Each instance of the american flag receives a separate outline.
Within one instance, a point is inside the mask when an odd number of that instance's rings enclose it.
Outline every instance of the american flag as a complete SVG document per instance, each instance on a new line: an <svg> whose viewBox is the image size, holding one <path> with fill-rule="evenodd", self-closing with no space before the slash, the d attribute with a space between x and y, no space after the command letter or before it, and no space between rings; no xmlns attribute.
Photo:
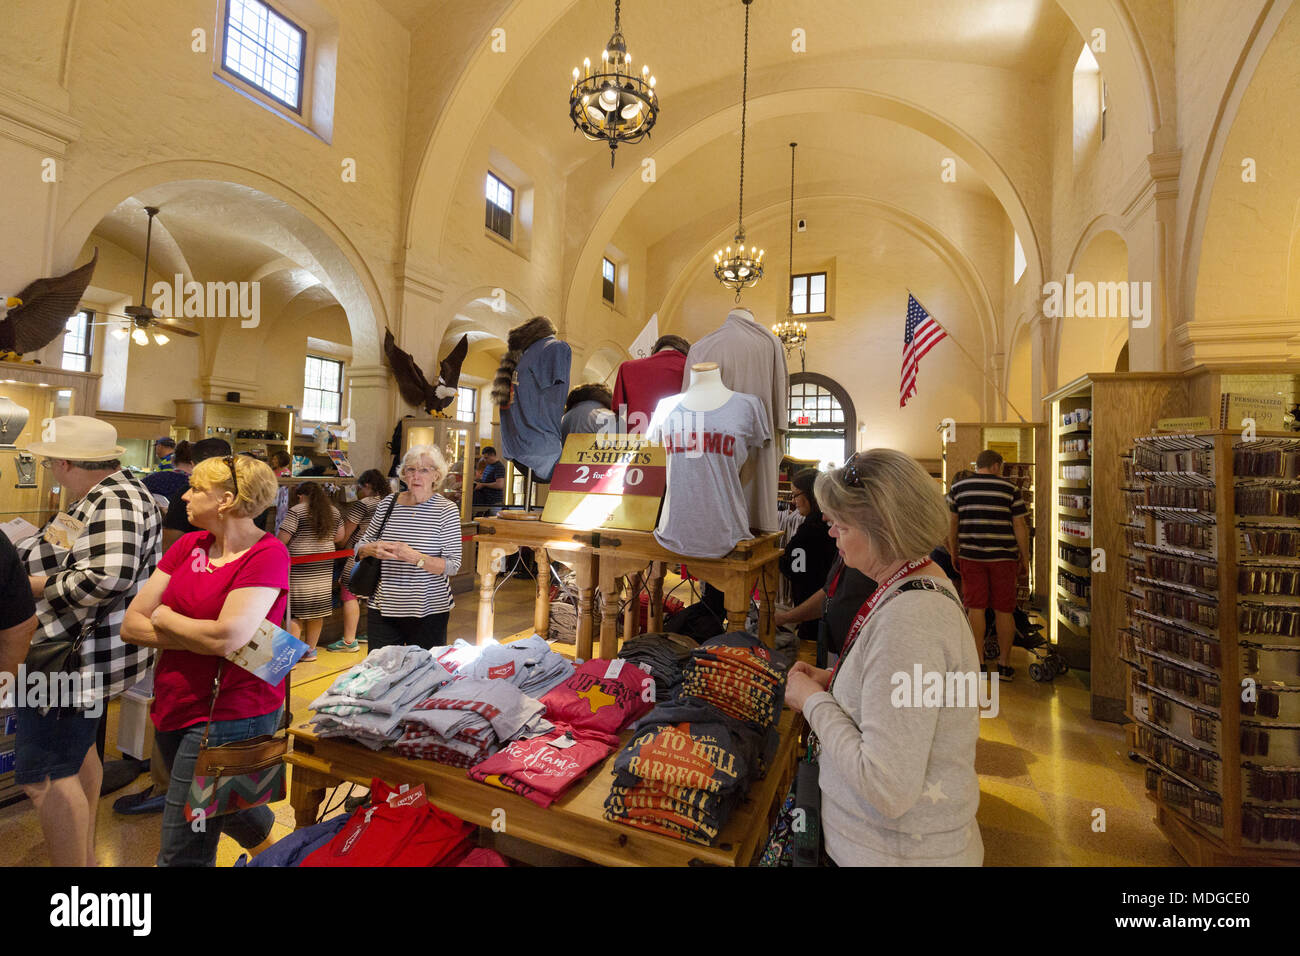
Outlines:
<svg viewBox="0 0 1300 956"><path fill-rule="evenodd" d="M929 350L946 336L946 332L909 292L905 329L900 388L900 407L905 407L909 398L917 394L916 381L920 360Z"/></svg>

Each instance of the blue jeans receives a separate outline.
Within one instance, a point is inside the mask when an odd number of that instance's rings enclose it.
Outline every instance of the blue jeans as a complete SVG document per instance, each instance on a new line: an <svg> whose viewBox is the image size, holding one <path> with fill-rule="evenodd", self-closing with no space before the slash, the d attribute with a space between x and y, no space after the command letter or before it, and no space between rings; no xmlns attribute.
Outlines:
<svg viewBox="0 0 1300 956"><path fill-rule="evenodd" d="M270 835L274 822L274 813L265 805L200 821L200 832L195 832L195 824L186 818L184 810L206 724L202 723L181 730L156 732L155 738L170 775L162 822L161 848L157 858L157 866L214 866L220 834L225 832L247 849L257 846ZM257 717L212 722L208 742L211 747L274 733L281 723L282 707L273 712Z"/></svg>

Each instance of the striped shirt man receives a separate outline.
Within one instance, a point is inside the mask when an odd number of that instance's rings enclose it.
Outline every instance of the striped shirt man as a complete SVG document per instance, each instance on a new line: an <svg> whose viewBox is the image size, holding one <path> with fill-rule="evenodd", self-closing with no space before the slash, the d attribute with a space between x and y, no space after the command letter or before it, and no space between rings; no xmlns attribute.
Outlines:
<svg viewBox="0 0 1300 956"><path fill-rule="evenodd" d="M1026 517L1028 510L1015 484L995 474L981 472L953 483L947 498L950 510L958 517L959 554L954 557L977 562L1018 561L1020 557L1013 519Z"/></svg>

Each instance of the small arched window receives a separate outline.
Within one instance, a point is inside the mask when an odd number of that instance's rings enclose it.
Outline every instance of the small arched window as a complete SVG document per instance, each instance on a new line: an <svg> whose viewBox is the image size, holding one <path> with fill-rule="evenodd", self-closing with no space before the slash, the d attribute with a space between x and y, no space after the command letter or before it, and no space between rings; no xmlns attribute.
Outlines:
<svg viewBox="0 0 1300 956"><path fill-rule="evenodd" d="M791 457L828 463L832 467L840 467L853 452L856 439L857 424L855 410L846 390L829 377L814 373L801 372L790 375L788 407L789 427L786 438L786 451Z"/></svg>

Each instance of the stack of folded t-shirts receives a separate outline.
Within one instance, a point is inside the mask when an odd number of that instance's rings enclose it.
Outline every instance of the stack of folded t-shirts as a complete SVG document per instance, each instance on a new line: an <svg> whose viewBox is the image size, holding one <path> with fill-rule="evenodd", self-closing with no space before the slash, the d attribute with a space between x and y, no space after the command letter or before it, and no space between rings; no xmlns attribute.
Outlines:
<svg viewBox="0 0 1300 956"><path fill-rule="evenodd" d="M606 734L616 734L652 709L652 699L655 689L653 679L645 669L621 658L610 660L595 659L579 665L570 677L543 697L547 718L557 724L567 725L579 733L590 731Z"/></svg>
<svg viewBox="0 0 1300 956"><path fill-rule="evenodd" d="M322 737L346 736L377 750L401 737L400 725L409 710L451 679L451 674L434 660L429 651L410 645L394 645L377 649L334 681L330 688L309 706L316 712L314 727Z"/></svg>
<svg viewBox="0 0 1300 956"><path fill-rule="evenodd" d="M507 681L528 696L539 698L571 676L574 668L571 660L551 650L545 639L536 634L525 639L508 643L492 643L482 646L474 659L461 665L455 672L457 677Z"/></svg>
<svg viewBox="0 0 1300 956"><path fill-rule="evenodd" d="M484 649L480 645L471 644L463 639L457 639L452 645L443 647L434 647L431 652L435 660L451 673L457 674L466 666L474 661Z"/></svg>
<svg viewBox="0 0 1300 956"><path fill-rule="evenodd" d="M649 666L649 672L655 681L656 700L660 702L671 700L675 695L681 680L683 668L689 663L691 652L699 645L692 639L681 634L666 633L645 633L624 641L618 656L639 665L644 664Z"/></svg>
<svg viewBox="0 0 1300 956"><path fill-rule="evenodd" d="M544 707L540 702L522 693L508 681L459 678L449 682L436 693L419 703L405 715L404 733L393 748L403 756L428 759L467 769L494 753L500 745L518 737L528 737L551 731L554 727L544 716Z"/></svg>
<svg viewBox="0 0 1300 956"><path fill-rule="evenodd" d="M472 767L469 772L474 779L513 791L546 808L618 746L617 732L651 709L652 679L645 670L621 659L589 661L579 666L569 678L541 698L548 719L557 725L551 733L510 743L497 753Z"/></svg>
<svg viewBox="0 0 1300 956"><path fill-rule="evenodd" d="M743 799L757 773L762 735L704 703L676 703L658 706L634 727L632 741L614 759L615 780L605 804L606 819L707 845L713 844L735 806Z"/></svg>
<svg viewBox="0 0 1300 956"><path fill-rule="evenodd" d="M557 727L550 732L540 736L512 741L496 753L470 768L469 775L475 780L513 791L544 807L548 807L593 767L607 757L618 745L618 737L592 730L577 732L569 728Z"/></svg>
<svg viewBox="0 0 1300 956"><path fill-rule="evenodd" d="M765 729L776 721L783 705L785 674L772 664L769 650L753 639L756 646L729 646L728 641L744 640L748 635L731 636L722 635L705 643L691 654L691 661L684 671L681 686L682 698L695 698L711 704L732 718L748 722L759 729Z"/></svg>

